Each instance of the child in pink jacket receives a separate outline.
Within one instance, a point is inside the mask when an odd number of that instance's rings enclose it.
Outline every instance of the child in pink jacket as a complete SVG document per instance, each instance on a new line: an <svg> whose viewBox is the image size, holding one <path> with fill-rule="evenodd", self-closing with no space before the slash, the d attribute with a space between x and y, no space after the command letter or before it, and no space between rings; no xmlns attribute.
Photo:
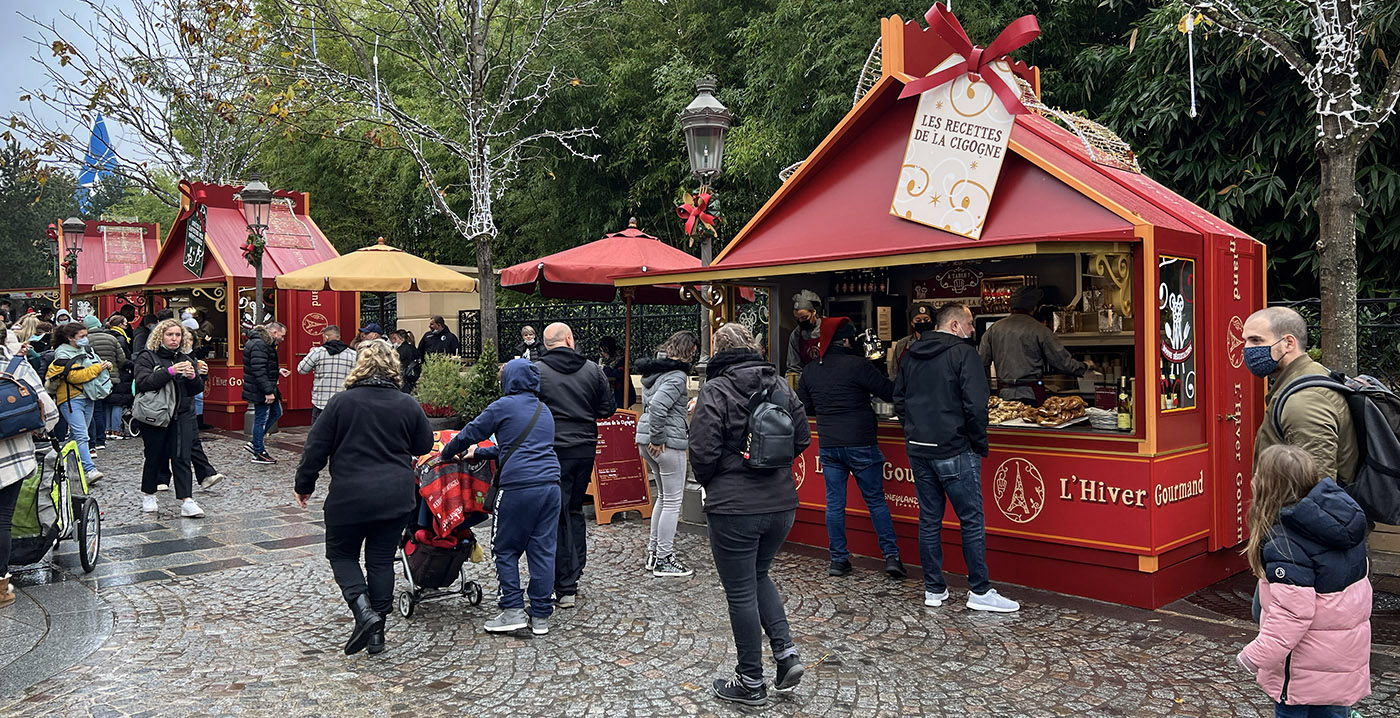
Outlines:
<svg viewBox="0 0 1400 718"><path fill-rule="evenodd" d="M1241 651L1236 661L1256 674L1258 683L1275 703L1275 718L1345 718L1351 714L1350 706L1370 694L1371 613L1372 591L1367 575L1366 517L1359 505L1329 477L1319 481L1311 455L1292 445L1274 445L1260 453L1252 483L1253 501L1249 515L1251 536L1244 553L1259 580L1261 614L1259 635Z"/></svg>

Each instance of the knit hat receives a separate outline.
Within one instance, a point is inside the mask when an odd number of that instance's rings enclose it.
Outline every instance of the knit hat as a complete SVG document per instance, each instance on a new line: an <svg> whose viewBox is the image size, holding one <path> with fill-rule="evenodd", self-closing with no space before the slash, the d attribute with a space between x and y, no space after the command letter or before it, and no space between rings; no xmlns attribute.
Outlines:
<svg viewBox="0 0 1400 718"><path fill-rule="evenodd" d="M1010 305L1013 310L1025 312L1033 312L1041 303L1045 293L1039 287L1031 286L1023 286L1015 291L1012 296L1010 301Z"/></svg>
<svg viewBox="0 0 1400 718"><path fill-rule="evenodd" d="M89 315L83 318L83 324L89 331L96 330L101 328L101 323L96 316Z"/></svg>
<svg viewBox="0 0 1400 718"><path fill-rule="evenodd" d="M819 350L819 359L823 358L828 348L834 344L844 339L854 338L856 334L852 321L845 317L834 317L823 320L820 327Z"/></svg>
<svg viewBox="0 0 1400 718"><path fill-rule="evenodd" d="M926 319L930 326L934 320L934 313L932 308L927 304L918 304L913 308L910 319L911 325L917 324Z"/></svg>
<svg viewBox="0 0 1400 718"><path fill-rule="evenodd" d="M810 290L802 290L793 297L793 309L798 310L819 311L822 301L820 296Z"/></svg>

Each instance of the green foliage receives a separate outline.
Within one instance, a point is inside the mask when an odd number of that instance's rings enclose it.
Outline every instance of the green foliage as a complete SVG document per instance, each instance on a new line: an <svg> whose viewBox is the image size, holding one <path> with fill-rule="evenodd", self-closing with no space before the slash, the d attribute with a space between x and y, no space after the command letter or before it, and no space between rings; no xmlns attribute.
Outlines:
<svg viewBox="0 0 1400 718"><path fill-rule="evenodd" d="M465 395L466 382L461 373L461 365L455 358L440 354L429 354L424 361L420 378L415 388L414 395L429 416L449 416L460 413Z"/></svg>
<svg viewBox="0 0 1400 718"><path fill-rule="evenodd" d="M64 218L77 214L77 204L75 198L76 182L72 175L59 171L48 171L32 162L16 142L10 141L0 148L0 218L0 258L0 289L42 286L51 286L56 282L53 242L46 237L47 224L61 223Z"/></svg>
<svg viewBox="0 0 1400 718"><path fill-rule="evenodd" d="M459 414L469 421L485 410L487 406L501 396L498 365L493 361L483 358L467 369L464 384L464 393L462 401L456 405ZM495 348L492 342L488 340L483 345L482 357L495 357Z"/></svg>

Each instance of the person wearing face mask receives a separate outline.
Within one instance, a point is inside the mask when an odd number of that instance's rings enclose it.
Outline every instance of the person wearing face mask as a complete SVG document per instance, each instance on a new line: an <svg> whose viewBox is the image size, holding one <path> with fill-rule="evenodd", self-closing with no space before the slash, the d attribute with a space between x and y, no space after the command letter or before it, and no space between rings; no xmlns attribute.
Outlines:
<svg viewBox="0 0 1400 718"><path fill-rule="evenodd" d="M516 344L513 349L513 356L519 358L524 358L531 361L537 361L544 351L542 345L538 342L535 329L531 326L527 326L522 327L521 334L522 341Z"/></svg>
<svg viewBox="0 0 1400 718"><path fill-rule="evenodd" d="M421 375L421 359L416 348L412 332L406 329L399 329L389 333L389 341L399 356L402 373L402 389L404 393L412 394Z"/></svg>
<svg viewBox="0 0 1400 718"><path fill-rule="evenodd" d="M902 423L919 506L919 547L924 580L924 606L939 607L949 600L949 590L942 572L941 530L945 507L950 502L961 524L961 548L968 572L969 592L965 606L971 610L1007 613L1019 610L1019 603L1001 596L991 586L987 564L980 462L988 455L988 383L976 350L966 341L974 335L973 315L965 305L953 303L940 308L935 318L935 331L925 333L910 348L900 366L894 392L895 409Z"/></svg>
<svg viewBox="0 0 1400 718"><path fill-rule="evenodd" d="M1330 374L1330 370L1307 355L1305 320L1295 311L1284 307L1270 307L1253 313L1243 325L1243 362L1254 376L1270 379L1263 421L1257 431L1254 452L1256 459L1266 448L1278 444L1290 444L1300 447L1313 457L1321 477L1331 477L1344 487L1354 479L1359 455L1354 426L1343 394L1323 386L1300 389L1285 402L1280 418L1281 435L1272 421L1275 400L1291 382L1305 376Z"/></svg>
<svg viewBox="0 0 1400 718"><path fill-rule="evenodd" d="M911 334L897 341L887 354L887 376L893 380L896 376L900 362L911 344L918 340L922 332L933 329L934 310L927 304L919 304L911 309Z"/></svg>
<svg viewBox="0 0 1400 718"><path fill-rule="evenodd" d="M67 422L72 440L76 442L80 459L87 481L91 483L100 480L103 475L97 468L91 456L89 425L94 420L95 399L106 397L111 392L110 363L99 359L89 351L88 329L77 321L58 326L53 335L55 344L54 359L49 366L46 377L58 403L61 416Z"/></svg>
<svg viewBox="0 0 1400 718"><path fill-rule="evenodd" d="M1016 290L1011 299L1011 315L994 323L985 333L979 349L985 368L995 364L1001 398L1039 406L1047 398L1042 377L1047 373L1056 373L1076 377L1082 377L1094 364L1089 361L1082 362L1075 359L1050 329L1033 316L1044 295L1043 290L1033 286L1027 286Z"/></svg>
<svg viewBox="0 0 1400 718"><path fill-rule="evenodd" d="M279 367L276 346L286 338L286 326L277 322L271 322L254 328L243 350L243 383L241 397L253 407L254 413L251 441L245 444L244 449L252 455L252 463L273 464L277 461L265 450L264 439L268 426L276 422L282 413L279 379L291 375L288 369Z"/></svg>
<svg viewBox="0 0 1400 718"><path fill-rule="evenodd" d="M798 326L792 331L788 342L786 370L788 374L801 374L806 365L818 359L819 353L822 302L820 296L809 290L802 290L793 297L794 305L793 312Z"/></svg>
<svg viewBox="0 0 1400 718"><path fill-rule="evenodd" d="M460 351L460 340L447 329L444 318L438 314L430 319L428 332L424 334L419 344L419 355L425 358L428 354L439 353L454 356L458 355Z"/></svg>

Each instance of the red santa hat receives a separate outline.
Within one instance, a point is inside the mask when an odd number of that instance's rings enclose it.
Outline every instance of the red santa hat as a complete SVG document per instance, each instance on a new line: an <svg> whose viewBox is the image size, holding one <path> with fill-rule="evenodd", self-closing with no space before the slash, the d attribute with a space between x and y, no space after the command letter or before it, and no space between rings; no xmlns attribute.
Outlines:
<svg viewBox="0 0 1400 718"><path fill-rule="evenodd" d="M828 348L835 343L848 338L853 338L857 335L851 320L845 317L827 317L821 322L819 332L819 360L823 359Z"/></svg>

